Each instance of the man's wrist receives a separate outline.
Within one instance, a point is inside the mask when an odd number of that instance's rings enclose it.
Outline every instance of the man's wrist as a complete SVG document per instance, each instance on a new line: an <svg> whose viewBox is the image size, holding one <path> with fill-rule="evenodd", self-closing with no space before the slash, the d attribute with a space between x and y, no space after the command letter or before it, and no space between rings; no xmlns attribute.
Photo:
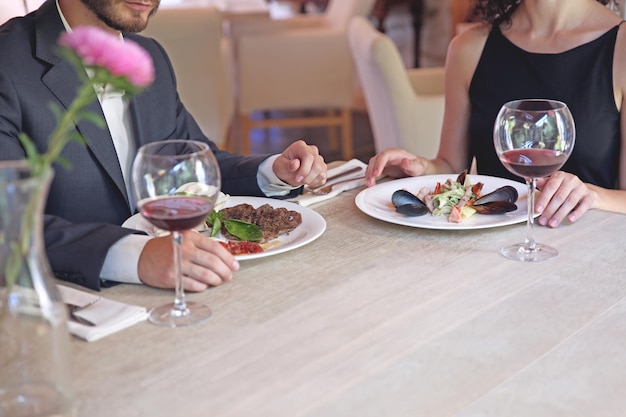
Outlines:
<svg viewBox="0 0 626 417"><path fill-rule="evenodd" d="M259 166L257 174L257 180L259 187L264 194L269 197L280 196L285 196L298 187L295 187L285 182L278 178L273 169L274 162L281 156L277 154L265 159Z"/></svg>

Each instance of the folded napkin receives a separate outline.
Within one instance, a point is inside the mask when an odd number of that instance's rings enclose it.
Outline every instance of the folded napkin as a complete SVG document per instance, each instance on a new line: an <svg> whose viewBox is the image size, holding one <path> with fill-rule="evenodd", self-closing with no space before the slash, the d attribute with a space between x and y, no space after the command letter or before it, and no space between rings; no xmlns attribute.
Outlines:
<svg viewBox="0 0 626 417"><path fill-rule="evenodd" d="M83 310L77 311L76 315L94 323L97 326L91 326L85 325L68 320L68 327L70 332L76 336L90 342L98 340L104 337L124 329L147 319L148 315L146 308L115 301L65 286L57 284L63 301L74 305L83 306L97 299L98 301Z"/></svg>
<svg viewBox="0 0 626 417"><path fill-rule="evenodd" d="M332 191L327 194L316 194L312 192L305 187L303 194L289 200L287 200L305 206L310 205L324 201L334 197L345 191L357 188L365 184L365 170L368 165L357 159L353 159L337 167L328 169L327 176L331 178L356 167L360 168L360 170L350 174L329 180L325 185L334 185Z"/></svg>

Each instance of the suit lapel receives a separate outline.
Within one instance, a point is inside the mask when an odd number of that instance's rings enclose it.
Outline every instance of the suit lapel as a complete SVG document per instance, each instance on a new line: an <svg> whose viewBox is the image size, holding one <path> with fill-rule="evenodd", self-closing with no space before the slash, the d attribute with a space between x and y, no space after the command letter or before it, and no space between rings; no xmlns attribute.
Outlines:
<svg viewBox="0 0 626 417"><path fill-rule="evenodd" d="M56 9L55 1L48 1L41 7L37 17L36 34L36 53L37 57L51 64L50 70L43 76L42 81L66 110L71 104L81 83L74 67L68 62L60 58L55 52L58 47L56 43L58 37L64 30ZM128 198L121 169L115 148L108 128L101 129L89 121L81 120L76 123L77 129L87 140L87 146L95 158L109 175L128 204ZM104 119L104 115L98 100L94 100L86 109Z"/></svg>

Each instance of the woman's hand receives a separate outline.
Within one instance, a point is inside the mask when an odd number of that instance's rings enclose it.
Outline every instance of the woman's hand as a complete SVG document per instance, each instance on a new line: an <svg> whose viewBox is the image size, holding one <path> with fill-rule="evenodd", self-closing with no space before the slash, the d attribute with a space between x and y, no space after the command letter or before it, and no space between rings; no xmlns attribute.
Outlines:
<svg viewBox="0 0 626 417"><path fill-rule="evenodd" d="M598 197L595 191L590 188L576 176L562 171L559 171L547 178L542 178L537 180L537 187L541 192L536 199L535 204L535 211L541 214L538 220L539 225L551 227L557 227L566 217L569 221L574 222L590 209L596 207Z"/></svg>
<svg viewBox="0 0 626 417"><path fill-rule="evenodd" d="M184 231L182 242L182 263L183 285L185 290L198 292L206 290L210 286L217 286L232 279L233 272L239 270L239 264L231 253L227 250L217 241L202 235L194 231ZM175 275L173 267L173 252L172 239L169 235L150 239L146 244L139 258L138 273L140 280L147 285L160 288L175 288Z"/></svg>
<svg viewBox="0 0 626 417"><path fill-rule="evenodd" d="M428 166L428 160L422 157L417 156L407 151L397 148L391 148L382 151L370 159L369 163L366 170L366 185L369 187L375 185L376 178L382 175L389 176L393 178L397 178L413 176L417 176L425 174Z"/></svg>

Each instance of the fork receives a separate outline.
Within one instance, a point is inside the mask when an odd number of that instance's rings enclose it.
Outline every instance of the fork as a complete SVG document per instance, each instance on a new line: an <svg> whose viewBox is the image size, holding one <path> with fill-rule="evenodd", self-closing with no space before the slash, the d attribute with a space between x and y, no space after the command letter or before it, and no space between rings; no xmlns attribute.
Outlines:
<svg viewBox="0 0 626 417"><path fill-rule="evenodd" d="M93 305L101 299L100 297L91 300L87 303L83 305L77 305L72 303L66 302L64 303L68 309L70 319L80 324L91 326L96 326L96 324L89 320L79 316L75 314Z"/></svg>

